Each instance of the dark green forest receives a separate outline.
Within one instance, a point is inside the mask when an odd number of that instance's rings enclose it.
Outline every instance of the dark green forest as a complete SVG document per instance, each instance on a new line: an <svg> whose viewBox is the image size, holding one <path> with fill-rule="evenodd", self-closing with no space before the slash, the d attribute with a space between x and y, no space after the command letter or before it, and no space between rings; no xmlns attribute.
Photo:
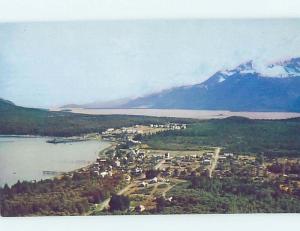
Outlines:
<svg viewBox="0 0 300 231"><path fill-rule="evenodd" d="M183 130L169 131L149 136L143 137L143 141L148 144L151 148L157 149L192 150L198 150L205 146L216 146L223 147L223 151L251 154L258 154L263 153L268 156L298 156L300 153L300 118L281 120L252 120L240 117L231 117L226 119L201 121L194 124L189 125L187 129Z"/></svg>
<svg viewBox="0 0 300 231"><path fill-rule="evenodd" d="M157 198L157 212L170 214L203 213L300 213L300 191L295 195L289 195L281 192L277 186L269 182L254 182L249 178L236 178L214 179L210 179L206 177L192 177L188 182L179 184L169 191L166 196L173 196L171 203L170 202Z"/></svg>
<svg viewBox="0 0 300 231"><path fill-rule="evenodd" d="M91 205L99 203L108 198L118 190L123 187L123 179L121 175L116 175L113 177L102 179L88 175L79 174L75 172L73 177L65 176L60 179L55 178L51 179L42 180L35 183L23 181L24 182L18 182L10 187L7 185L0 189L0 214L3 216L28 216L51 215L80 215L89 211Z"/></svg>

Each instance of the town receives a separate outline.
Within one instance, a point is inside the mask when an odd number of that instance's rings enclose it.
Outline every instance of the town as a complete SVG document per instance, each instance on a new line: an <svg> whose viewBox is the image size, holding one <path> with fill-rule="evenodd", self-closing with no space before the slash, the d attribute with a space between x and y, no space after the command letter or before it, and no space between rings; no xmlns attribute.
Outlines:
<svg viewBox="0 0 300 231"><path fill-rule="evenodd" d="M130 200L130 211L141 213L155 209L157 198L162 198L172 204L172 195L167 194L171 189L179 183L186 182L188 177L199 176L210 178L220 179L220 180L232 177L248 178L256 182L273 182L283 193L292 194L299 194L300 184L300 162L299 158L268 158L263 155L259 156L247 155L241 153L223 152L222 147L206 147L200 150L183 150L178 151L170 150L155 150L142 143L142 137L151 134L172 130L179 130L188 128L186 124L151 124L147 125L136 125L132 127L125 127L118 129L110 128L98 135L103 139L111 142L111 146L99 153L99 156L93 164L76 171L77 174L99 178L108 178L117 174L121 174L125 183L123 188L118 191L117 195L127 196ZM87 214L96 214L100 212L109 210L110 198L98 203L93 205ZM64 174L70 177L73 177L74 172Z"/></svg>

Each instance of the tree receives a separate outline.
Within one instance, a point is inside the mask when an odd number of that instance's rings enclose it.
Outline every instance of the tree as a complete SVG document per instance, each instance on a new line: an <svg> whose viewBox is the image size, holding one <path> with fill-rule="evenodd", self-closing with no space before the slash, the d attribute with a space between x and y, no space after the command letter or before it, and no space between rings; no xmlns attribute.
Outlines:
<svg viewBox="0 0 300 231"><path fill-rule="evenodd" d="M142 134L138 134L134 136L133 140L140 141L144 138L143 137Z"/></svg>
<svg viewBox="0 0 300 231"><path fill-rule="evenodd" d="M156 208L157 212L162 212L164 209L166 205L166 202L164 198L162 197L158 197L156 200Z"/></svg>
<svg viewBox="0 0 300 231"><path fill-rule="evenodd" d="M148 169L145 173L147 179L151 179L158 176L159 172L159 170L151 169L149 171Z"/></svg>
<svg viewBox="0 0 300 231"><path fill-rule="evenodd" d="M179 170L176 168L173 173L173 174L175 177L179 176Z"/></svg>
<svg viewBox="0 0 300 231"><path fill-rule="evenodd" d="M111 212L112 211L124 211L128 209L129 209L130 201L128 197L126 196L113 194L111 198L109 204Z"/></svg>
<svg viewBox="0 0 300 231"><path fill-rule="evenodd" d="M264 165L264 158L265 160L264 155L262 152L261 154L256 157L257 162L262 165L263 163Z"/></svg>

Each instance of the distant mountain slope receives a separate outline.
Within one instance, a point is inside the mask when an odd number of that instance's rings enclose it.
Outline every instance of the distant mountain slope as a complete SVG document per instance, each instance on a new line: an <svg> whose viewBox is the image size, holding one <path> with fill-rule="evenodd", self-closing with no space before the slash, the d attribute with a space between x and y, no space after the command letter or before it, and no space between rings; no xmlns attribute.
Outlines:
<svg viewBox="0 0 300 231"><path fill-rule="evenodd" d="M120 106L123 108L135 108L184 109L197 109L220 110L243 111L283 111L300 112L300 58L296 58L285 61L269 65L263 70L256 70L253 66L252 60L231 70L220 71L216 73L207 80L200 84L169 89L164 91L135 99Z"/></svg>
<svg viewBox="0 0 300 231"><path fill-rule="evenodd" d="M125 98L123 99L114 100L108 101L97 101L90 103L84 104L78 105L80 104L70 104L64 105L60 108L108 108L106 109L113 108L117 108L124 104L128 103L131 99L127 98Z"/></svg>
<svg viewBox="0 0 300 231"><path fill-rule="evenodd" d="M15 108L15 106L13 102L0 98L0 111L2 111L7 110L11 108Z"/></svg>

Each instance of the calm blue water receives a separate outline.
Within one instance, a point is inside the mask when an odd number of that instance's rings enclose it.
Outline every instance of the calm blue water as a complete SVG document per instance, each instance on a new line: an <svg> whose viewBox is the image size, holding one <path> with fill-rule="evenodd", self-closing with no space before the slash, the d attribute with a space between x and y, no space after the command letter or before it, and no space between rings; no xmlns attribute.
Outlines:
<svg viewBox="0 0 300 231"><path fill-rule="evenodd" d="M7 183L10 185L15 183L19 180L38 180L53 177L50 175L44 175L42 171L56 171L61 172L70 171L87 165L94 161L97 158L99 151L109 146L109 142L92 141L55 144L45 143L50 138L36 137L22 137L0 136L0 187Z"/></svg>

